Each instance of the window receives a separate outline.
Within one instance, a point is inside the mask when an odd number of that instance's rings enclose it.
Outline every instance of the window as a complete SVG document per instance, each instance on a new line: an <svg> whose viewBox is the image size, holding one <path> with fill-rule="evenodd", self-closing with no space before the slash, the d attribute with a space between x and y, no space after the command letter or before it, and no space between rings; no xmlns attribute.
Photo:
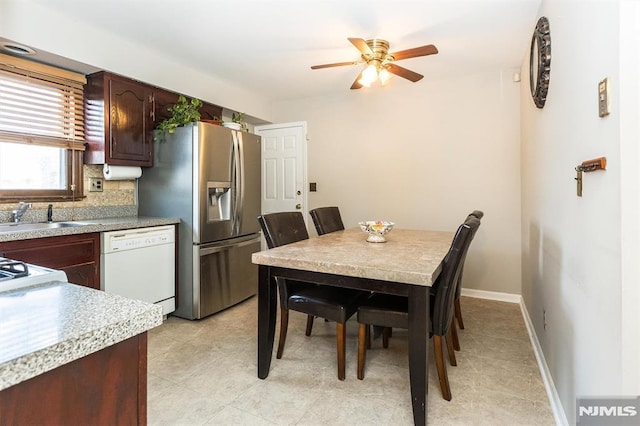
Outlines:
<svg viewBox="0 0 640 426"><path fill-rule="evenodd" d="M84 76L64 70L0 54L0 202L31 201L56 201L81 199L83 195L82 180L82 156L84 149L83 86L86 80Z"/></svg>

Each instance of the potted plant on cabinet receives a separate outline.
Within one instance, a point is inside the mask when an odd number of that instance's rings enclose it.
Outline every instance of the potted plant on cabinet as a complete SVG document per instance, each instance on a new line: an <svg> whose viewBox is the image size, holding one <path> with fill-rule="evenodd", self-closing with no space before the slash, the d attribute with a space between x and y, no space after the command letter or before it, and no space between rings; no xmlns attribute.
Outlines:
<svg viewBox="0 0 640 426"><path fill-rule="evenodd" d="M224 122L221 124L225 127L231 128L236 130L240 130L247 131L248 129L246 123L243 121L245 116L245 113L234 113L236 112L232 113L232 121L230 122Z"/></svg>
<svg viewBox="0 0 640 426"><path fill-rule="evenodd" d="M189 102L183 95L180 95L176 104L175 104L168 109L172 114L172 116L160 122L156 127L154 131L154 140L164 141L167 133L172 134L174 133L176 128L192 122L196 122L200 120L200 115L199 110L202 106L202 101L193 97Z"/></svg>

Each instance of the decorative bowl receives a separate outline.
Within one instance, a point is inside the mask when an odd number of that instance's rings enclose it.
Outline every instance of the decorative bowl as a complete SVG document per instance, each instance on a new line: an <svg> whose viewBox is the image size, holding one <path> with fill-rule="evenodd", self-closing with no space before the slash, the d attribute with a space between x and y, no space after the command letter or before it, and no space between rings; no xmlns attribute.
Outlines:
<svg viewBox="0 0 640 426"><path fill-rule="evenodd" d="M363 231L369 234L369 236L366 241L376 243L381 243L386 242L384 235L388 233L393 228L394 224L393 222L385 221L366 221L362 222L357 222Z"/></svg>

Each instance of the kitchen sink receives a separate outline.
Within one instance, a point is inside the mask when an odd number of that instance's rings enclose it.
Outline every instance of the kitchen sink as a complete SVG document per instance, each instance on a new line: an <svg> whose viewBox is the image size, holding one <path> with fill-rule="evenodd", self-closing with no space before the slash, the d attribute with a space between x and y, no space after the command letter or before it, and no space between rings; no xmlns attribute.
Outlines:
<svg viewBox="0 0 640 426"><path fill-rule="evenodd" d="M54 222L32 223L6 223L0 224L0 233L22 232L64 228L83 226L88 225L81 222L70 222Z"/></svg>

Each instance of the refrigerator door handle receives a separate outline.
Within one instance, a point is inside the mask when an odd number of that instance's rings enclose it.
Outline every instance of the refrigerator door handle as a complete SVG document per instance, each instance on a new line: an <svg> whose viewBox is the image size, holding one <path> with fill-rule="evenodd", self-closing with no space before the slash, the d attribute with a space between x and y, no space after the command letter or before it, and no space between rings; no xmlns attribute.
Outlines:
<svg viewBox="0 0 640 426"><path fill-rule="evenodd" d="M242 219L244 215L245 195L246 188L245 187L245 169L244 146L242 135L241 131L235 131L236 136L237 140L239 165L239 182L240 188L239 207L237 211L237 233L240 234L242 227Z"/></svg>
<svg viewBox="0 0 640 426"><path fill-rule="evenodd" d="M253 239L247 241L216 246L214 247L200 248L199 253L201 257L206 256L211 254L225 251L232 247L242 247L254 244L260 240Z"/></svg>
<svg viewBox="0 0 640 426"><path fill-rule="evenodd" d="M234 175L235 198L234 202L233 235L239 235L241 227L241 222L244 193L243 170L243 163L242 165L243 157L241 147L241 141L236 131L232 131L233 149L234 154L233 156L235 164L234 170L235 176Z"/></svg>

